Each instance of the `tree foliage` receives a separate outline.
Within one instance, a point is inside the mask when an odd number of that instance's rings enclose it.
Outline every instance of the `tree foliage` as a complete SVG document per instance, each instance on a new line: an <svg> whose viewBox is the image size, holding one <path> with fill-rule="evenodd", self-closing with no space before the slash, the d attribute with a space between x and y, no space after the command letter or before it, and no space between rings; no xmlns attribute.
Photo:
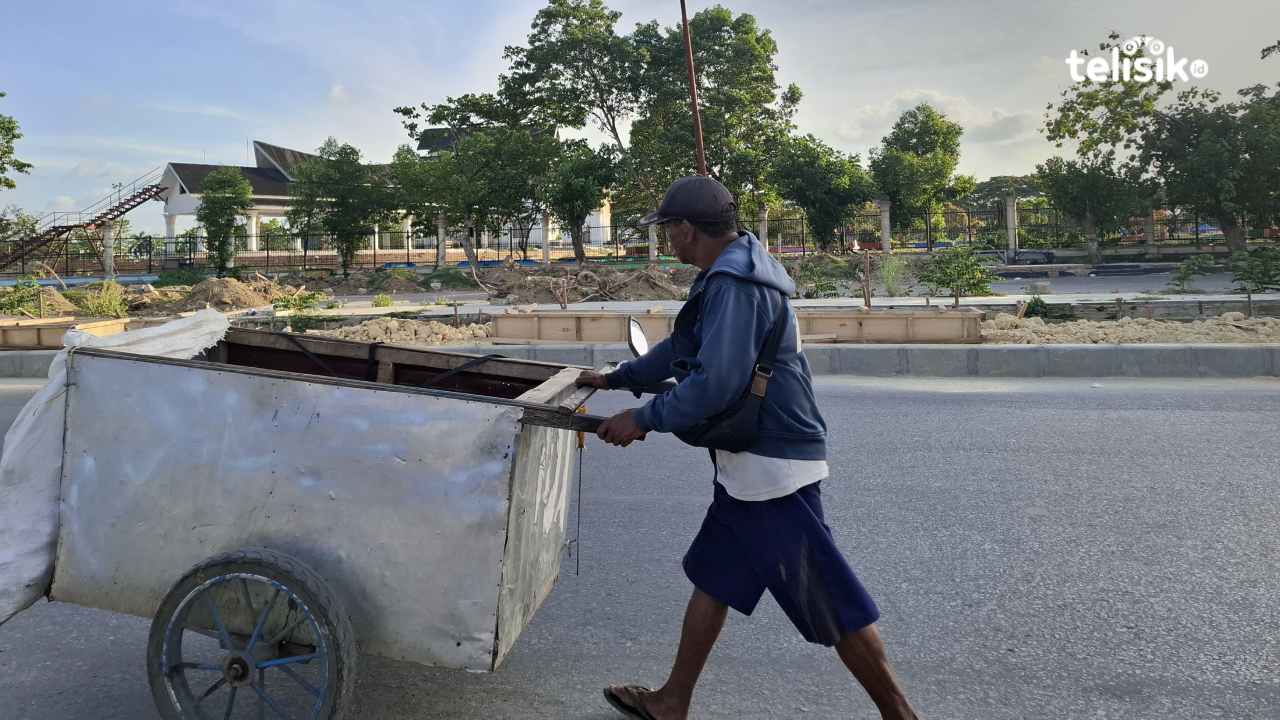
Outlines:
<svg viewBox="0 0 1280 720"><path fill-rule="evenodd" d="M235 252L235 241L234 236L237 218L243 216L252 206L252 187L237 167L222 167L214 170L205 177L201 187L201 203L196 213L196 220L206 228L208 245L219 277L223 276L230 265Z"/></svg>
<svg viewBox="0 0 1280 720"><path fill-rule="evenodd" d="M903 229L945 200L956 198L973 189L972 178L953 178L960 156L959 140L963 133L962 127L925 102L906 112L897 120L879 148L873 150L870 167L877 186L892 204L891 211L895 226Z"/></svg>
<svg viewBox="0 0 1280 720"><path fill-rule="evenodd" d="M782 197L803 210L814 237L821 246L825 247L831 242L834 232L847 217L851 210L874 198L874 186L870 177L862 167L857 156L849 156L827 145L812 135L789 139L784 145L771 174L772 180Z"/></svg>
<svg viewBox="0 0 1280 720"><path fill-rule="evenodd" d="M1240 102L1222 103L1217 92L1195 88L1180 93L1174 106L1159 114L1142 137L1142 160L1159 177L1171 203L1196 207L1203 214L1216 219L1233 251L1245 250L1245 222L1248 217L1267 225L1280 218L1280 113L1280 94L1260 85L1240 90Z"/></svg>
<svg viewBox="0 0 1280 720"><path fill-rule="evenodd" d="M573 140L562 144L547 178L545 187L547 207L563 227L567 227L570 233L577 262L586 262L583 228L589 215L600 207L607 195L607 189L614 183L616 175L615 159L607 147L594 151L585 141Z"/></svg>
<svg viewBox="0 0 1280 720"><path fill-rule="evenodd" d="M1254 294L1271 291L1280 291L1280 248L1270 247L1263 247L1233 254L1231 258L1230 265L1237 291L1251 296Z"/></svg>
<svg viewBox="0 0 1280 720"><path fill-rule="evenodd" d="M1054 157L1037 166L1037 181L1052 203L1081 226L1087 241L1092 262L1100 262L1100 244L1104 234L1120 229L1131 216L1142 209L1152 193L1149 184L1118 172L1109 154L1096 157L1071 160Z"/></svg>
<svg viewBox="0 0 1280 720"><path fill-rule="evenodd" d="M11 116L0 114L0 189L6 188L11 189L15 187L15 181L9 176L9 172L25 174L29 172L31 165L18 159L15 153L15 142L22 137L17 121ZM0 98L5 97L5 93L0 91Z"/></svg>
<svg viewBox="0 0 1280 720"><path fill-rule="evenodd" d="M293 203L288 214L290 225L308 234L319 231L330 235L339 257L344 276L349 274L350 267L359 249L364 246L376 226L390 219L395 198L388 186L386 174L381 167L363 164L359 150L348 144L342 144L330 137L318 150L318 157L300 164L296 172L293 187Z"/></svg>

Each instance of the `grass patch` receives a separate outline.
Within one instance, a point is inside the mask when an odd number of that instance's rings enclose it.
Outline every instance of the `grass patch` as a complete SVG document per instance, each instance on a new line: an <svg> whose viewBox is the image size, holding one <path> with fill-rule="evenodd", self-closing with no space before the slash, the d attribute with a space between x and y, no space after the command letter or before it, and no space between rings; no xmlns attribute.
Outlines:
<svg viewBox="0 0 1280 720"><path fill-rule="evenodd" d="M442 289L457 290L479 289L469 273L457 268L447 268L422 276L421 281L422 286L430 287L432 282L439 282Z"/></svg>
<svg viewBox="0 0 1280 720"><path fill-rule="evenodd" d="M394 303L393 298L387 294L378 294L373 297L372 302L372 307L391 307Z"/></svg>
<svg viewBox="0 0 1280 720"><path fill-rule="evenodd" d="M183 286L189 286L194 285L202 281L208 277L205 273L194 269L187 268L162 272L157 280L151 284L154 287Z"/></svg>
<svg viewBox="0 0 1280 720"><path fill-rule="evenodd" d="M123 286L113 281L106 281L85 292L72 301L84 314L95 317L124 318L128 316L128 304Z"/></svg>
<svg viewBox="0 0 1280 720"><path fill-rule="evenodd" d="M295 294L277 298L273 303L273 307L277 310L284 310L300 312L317 308L328 298L323 292L302 291Z"/></svg>

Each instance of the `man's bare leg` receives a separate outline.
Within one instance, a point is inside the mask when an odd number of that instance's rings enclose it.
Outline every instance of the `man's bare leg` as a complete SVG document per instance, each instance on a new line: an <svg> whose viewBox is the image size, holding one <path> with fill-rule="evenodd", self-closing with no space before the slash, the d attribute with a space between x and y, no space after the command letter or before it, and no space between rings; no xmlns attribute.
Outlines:
<svg viewBox="0 0 1280 720"><path fill-rule="evenodd" d="M873 700L885 720L917 720L917 716L898 683L888 663L878 631L874 624L846 635L837 643L836 648L840 658Z"/></svg>
<svg viewBox="0 0 1280 720"><path fill-rule="evenodd" d="M700 590L695 589L686 610L676 659L667 682L659 689L640 698L644 708L658 720L683 720L687 717L695 686L727 617L728 607Z"/></svg>

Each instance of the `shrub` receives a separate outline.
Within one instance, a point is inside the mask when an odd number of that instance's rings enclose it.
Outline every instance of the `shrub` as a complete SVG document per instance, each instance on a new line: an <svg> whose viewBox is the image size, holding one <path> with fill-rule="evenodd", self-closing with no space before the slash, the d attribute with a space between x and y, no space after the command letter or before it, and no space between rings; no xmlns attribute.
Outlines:
<svg viewBox="0 0 1280 720"><path fill-rule="evenodd" d="M128 303L125 297L124 289L119 283L112 281L106 281L77 298L77 305L84 314L95 317L125 318L128 314Z"/></svg>
<svg viewBox="0 0 1280 720"><path fill-rule="evenodd" d="M373 297L372 302L372 307L391 307L394 303L393 298L387 294L378 294Z"/></svg>
<svg viewBox="0 0 1280 720"><path fill-rule="evenodd" d="M909 291L907 279L909 268L908 262L903 258L893 255L882 255L879 260L879 265L876 272L878 281L884 289L886 295L890 297L898 297L906 295Z"/></svg>
<svg viewBox="0 0 1280 720"><path fill-rule="evenodd" d="M1169 286L1172 291L1178 293L1192 293L1194 289L1191 284L1195 276L1209 275L1214 269L1214 262L1212 257L1208 255L1195 255L1183 261L1173 273L1169 282Z"/></svg>
<svg viewBox="0 0 1280 720"><path fill-rule="evenodd" d="M278 310L285 310L299 312L317 308L328 297L322 292L302 291L294 294L280 297L273 301L273 307Z"/></svg>
<svg viewBox="0 0 1280 720"><path fill-rule="evenodd" d="M954 306L958 307L961 296L986 296L992 294L990 285L997 277L986 265L977 258L969 248L950 248L936 252L920 269L917 274L918 280L928 288L947 289L954 299Z"/></svg>

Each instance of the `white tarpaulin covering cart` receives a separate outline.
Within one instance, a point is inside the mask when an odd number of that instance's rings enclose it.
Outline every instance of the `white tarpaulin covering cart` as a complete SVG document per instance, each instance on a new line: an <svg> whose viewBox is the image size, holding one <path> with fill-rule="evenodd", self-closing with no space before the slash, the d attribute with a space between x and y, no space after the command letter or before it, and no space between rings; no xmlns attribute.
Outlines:
<svg viewBox="0 0 1280 720"><path fill-rule="evenodd" d="M589 428L599 420L574 414L590 392L573 387L578 368L234 329L197 359L136 355L103 348L77 348L66 357L63 433L31 447L55 466L56 552L51 582L25 589L61 601L153 618L147 665L158 707L166 717L335 717L349 706L357 643L360 652L436 666L486 671L496 669L550 590L558 574L573 471L574 428ZM18 523L0 510L0 526Z"/></svg>

